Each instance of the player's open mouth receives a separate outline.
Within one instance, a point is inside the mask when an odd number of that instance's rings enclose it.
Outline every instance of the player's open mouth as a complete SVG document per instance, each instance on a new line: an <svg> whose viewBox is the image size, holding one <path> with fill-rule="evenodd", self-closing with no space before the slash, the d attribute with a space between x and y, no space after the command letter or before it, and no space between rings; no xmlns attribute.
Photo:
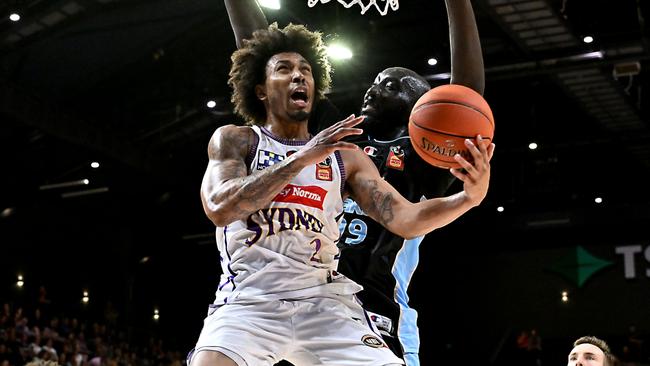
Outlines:
<svg viewBox="0 0 650 366"><path fill-rule="evenodd" d="M295 90L290 96L291 101L296 105L299 107L303 108L307 106L309 98L306 92L301 90Z"/></svg>
<svg viewBox="0 0 650 366"><path fill-rule="evenodd" d="M361 112L363 113L372 112L376 111L376 110L375 106L369 103L364 103L362 106Z"/></svg>

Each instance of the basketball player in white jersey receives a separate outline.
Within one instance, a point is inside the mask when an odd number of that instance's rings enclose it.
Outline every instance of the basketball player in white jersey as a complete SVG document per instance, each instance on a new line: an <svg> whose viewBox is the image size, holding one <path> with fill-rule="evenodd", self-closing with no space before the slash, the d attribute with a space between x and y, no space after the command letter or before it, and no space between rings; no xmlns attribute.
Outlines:
<svg viewBox="0 0 650 366"><path fill-rule="evenodd" d="M341 236L338 243L341 253L338 271L365 288L357 296L382 334L384 341L398 357L402 357L408 366L420 366L420 342L417 311L409 302L408 287L419 263L419 247L424 238L420 237L405 239L391 232L365 214L349 196L344 202L344 212L340 226ZM402 67L388 67L378 74L363 96L361 114L368 117L361 126L365 133L346 140L359 146L374 162L382 178L398 190L402 196L414 203L422 197L432 198L445 196L455 179L448 171L434 167L420 158L411 144L408 134L409 115L415 103L431 87L427 80L413 71ZM464 85L482 94L485 82L482 54L478 31L470 0L445 0L448 19L450 47L450 83ZM255 30L268 28L266 17L256 0L224 0L238 48ZM339 120L338 109L325 98L315 105L309 120L310 131L317 131Z"/></svg>
<svg viewBox="0 0 650 366"><path fill-rule="evenodd" d="M313 106L330 84L330 69L320 34L308 31L304 26L290 25L282 29L272 24L268 29L255 32L233 56L229 82L234 90L232 99L236 110L251 126L222 126L213 134L208 147L209 161L201 188L201 196L205 213L215 223L223 273L214 304L210 308L195 348L187 360L191 366L245 366L272 365L284 359L296 365L366 366L371 365L402 365L403 361L392 353L354 297L361 287L337 272L339 230L337 220L343 213L343 191L348 192L368 215L388 229L405 238L422 235L451 222L483 200L487 192L494 146L477 137L478 145L465 141L473 156L473 164L456 155L463 170L451 170L452 174L463 182L463 191L446 197L411 203L381 178L372 161L353 144L341 141L345 137L362 134L362 130L354 127L364 119L351 116L311 137L306 125Z"/></svg>

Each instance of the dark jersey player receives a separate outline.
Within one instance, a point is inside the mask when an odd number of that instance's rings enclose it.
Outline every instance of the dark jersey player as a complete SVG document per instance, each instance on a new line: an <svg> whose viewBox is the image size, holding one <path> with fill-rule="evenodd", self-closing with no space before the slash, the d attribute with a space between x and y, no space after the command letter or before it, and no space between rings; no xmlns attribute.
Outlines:
<svg viewBox="0 0 650 366"><path fill-rule="evenodd" d="M417 325L417 312L408 305L407 289L412 275L418 264L418 249L423 237L406 239L392 233L365 215L355 202L349 199L344 202L344 214L340 222L341 237L338 245L341 249L339 271L363 286L364 290L359 295L364 307L381 330L385 340L397 354L403 357L408 366L419 366L419 339ZM361 126L365 133L353 140L374 162L383 178L393 186L406 198L412 202L417 202L423 197L430 198L443 196L455 178L446 170L430 166L419 158L411 146L407 128L410 111L419 97L431 88L423 77L408 69L399 67L392 67L380 72L365 94L361 114L367 117ZM451 53L451 83L467 86L482 94L484 87L484 69L478 33L470 0L445 0L449 21ZM255 0L225 0L226 5L238 46L256 30L268 27L267 21ZM326 126L339 119L322 117L318 110L329 111L330 107L326 103L317 107L310 125Z"/></svg>

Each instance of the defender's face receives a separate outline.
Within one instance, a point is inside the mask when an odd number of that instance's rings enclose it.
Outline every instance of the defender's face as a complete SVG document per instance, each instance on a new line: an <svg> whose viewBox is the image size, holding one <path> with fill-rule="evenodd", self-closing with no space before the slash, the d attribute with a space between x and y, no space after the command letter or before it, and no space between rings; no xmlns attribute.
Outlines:
<svg viewBox="0 0 650 366"><path fill-rule="evenodd" d="M267 109L267 114L275 115L281 119L299 122L307 120L312 110L315 91L314 80L311 65L300 54L293 52L284 52L271 56L266 65L266 78L264 83L256 87L257 96L264 102Z"/></svg>
<svg viewBox="0 0 650 366"><path fill-rule="evenodd" d="M581 344L573 348L569 355L568 360L567 366L605 366L605 356L603 351L598 347L594 345L584 343L586 344Z"/></svg>
<svg viewBox="0 0 650 366"><path fill-rule="evenodd" d="M376 78L373 84L367 91L365 95L361 111L362 115L368 116L370 120L379 120L396 122L406 125L410 110L419 97L406 80L411 76L395 71L382 71Z"/></svg>

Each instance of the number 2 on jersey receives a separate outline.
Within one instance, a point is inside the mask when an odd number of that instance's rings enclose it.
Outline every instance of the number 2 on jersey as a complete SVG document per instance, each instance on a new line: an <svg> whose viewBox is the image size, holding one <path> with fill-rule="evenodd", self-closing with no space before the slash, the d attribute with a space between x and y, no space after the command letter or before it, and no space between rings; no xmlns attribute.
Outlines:
<svg viewBox="0 0 650 366"><path fill-rule="evenodd" d="M317 256L319 251L320 251L322 244L320 240L321 239L315 239L309 244L314 244L315 248L314 254L312 256L310 260L313 261L320 263L321 263L320 257L319 259Z"/></svg>

